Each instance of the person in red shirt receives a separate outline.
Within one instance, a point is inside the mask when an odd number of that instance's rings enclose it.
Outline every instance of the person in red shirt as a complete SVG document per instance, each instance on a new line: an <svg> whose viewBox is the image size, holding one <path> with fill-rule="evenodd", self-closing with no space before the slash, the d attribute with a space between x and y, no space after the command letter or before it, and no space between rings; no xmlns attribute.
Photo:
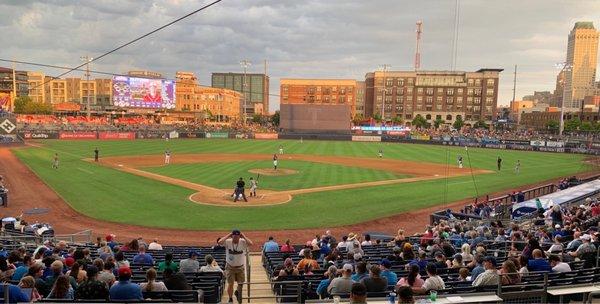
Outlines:
<svg viewBox="0 0 600 304"><path fill-rule="evenodd" d="M592 213L592 217L593 215L594 217L600 215L600 205L599 203L595 203L595 205L594 203L591 209Z"/></svg>
<svg viewBox="0 0 600 304"><path fill-rule="evenodd" d="M290 245L290 239L288 239L284 242L286 243L282 245L280 251L281 252L293 253L295 251L293 247L293 246Z"/></svg>

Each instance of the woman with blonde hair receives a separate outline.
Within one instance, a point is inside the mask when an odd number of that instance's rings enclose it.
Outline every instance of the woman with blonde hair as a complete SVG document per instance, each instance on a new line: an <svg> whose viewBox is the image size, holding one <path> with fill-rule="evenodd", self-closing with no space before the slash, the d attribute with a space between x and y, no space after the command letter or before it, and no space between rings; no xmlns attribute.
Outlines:
<svg viewBox="0 0 600 304"><path fill-rule="evenodd" d="M146 273L146 277L147 281L143 283L140 283L140 288L141 286L142 291L146 292L161 291L166 291L168 290L164 283L162 282L158 282L156 281L157 273L156 271L153 267L148 269Z"/></svg>
<svg viewBox="0 0 600 304"><path fill-rule="evenodd" d="M35 286L35 279L31 276L24 276L20 281L18 285L21 289L32 289L32 291L30 299L31 302L35 302L42 299L42 297Z"/></svg>
<svg viewBox="0 0 600 304"><path fill-rule="evenodd" d="M464 243L461 247L461 252L462 260L464 264L469 264L474 258L472 254L471 253L471 247L468 243Z"/></svg>

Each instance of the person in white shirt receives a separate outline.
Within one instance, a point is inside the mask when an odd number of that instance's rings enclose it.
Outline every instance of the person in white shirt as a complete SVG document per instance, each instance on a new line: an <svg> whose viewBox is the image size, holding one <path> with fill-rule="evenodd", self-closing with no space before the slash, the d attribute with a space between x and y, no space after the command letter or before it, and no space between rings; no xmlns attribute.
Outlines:
<svg viewBox="0 0 600 304"><path fill-rule="evenodd" d="M238 283L236 293L238 303L241 303L241 297L243 286L242 284L245 280L245 266L246 258L245 254L250 246L254 243L246 237L243 233L236 229L229 234L219 240L219 245L225 246L226 252L226 259L225 276L228 283L227 292L229 299L228 303L233 303L232 296L233 298L233 286L236 281Z"/></svg>
<svg viewBox="0 0 600 304"><path fill-rule="evenodd" d="M553 272L568 272L572 271L569 265L569 264L562 262L560 256L556 255L551 255L549 258L550 264L552 267Z"/></svg>
<svg viewBox="0 0 600 304"><path fill-rule="evenodd" d="M445 289L445 284L442 278L437 275L437 266L432 263L427 263L426 269L428 276L421 288L414 288L413 291L418 294L425 294L429 291L434 290L436 291Z"/></svg>
<svg viewBox="0 0 600 304"><path fill-rule="evenodd" d="M152 242L149 244L147 249L150 250L163 250L163 248L161 244L159 244L157 239L154 239L153 242Z"/></svg>
<svg viewBox="0 0 600 304"><path fill-rule="evenodd" d="M499 276L498 272L496 268L497 264L495 258L490 256L485 256L483 264L485 271L476 277L478 278L473 281L472 286L483 286L498 285L499 281Z"/></svg>
<svg viewBox="0 0 600 304"><path fill-rule="evenodd" d="M168 291L168 290L164 283L165 282L158 282L156 281L157 273L155 269L151 268L147 270L146 274L147 282L141 283L139 284L143 292L148 292Z"/></svg>
<svg viewBox="0 0 600 304"><path fill-rule="evenodd" d="M361 246L369 246L373 245L373 241L372 243L370 234L366 234L364 237L364 241L361 244Z"/></svg>

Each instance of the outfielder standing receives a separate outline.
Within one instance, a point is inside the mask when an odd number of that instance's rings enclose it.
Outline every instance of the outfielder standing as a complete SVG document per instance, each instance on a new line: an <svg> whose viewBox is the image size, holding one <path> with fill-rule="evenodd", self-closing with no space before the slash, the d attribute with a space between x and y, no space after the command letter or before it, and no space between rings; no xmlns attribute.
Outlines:
<svg viewBox="0 0 600 304"><path fill-rule="evenodd" d="M463 167L463 159L462 155L459 155L458 158L458 167L462 169Z"/></svg>
<svg viewBox="0 0 600 304"><path fill-rule="evenodd" d="M53 160L52 168L54 169L58 169L59 167L59 158L57 153L55 153Z"/></svg>
<svg viewBox="0 0 600 304"><path fill-rule="evenodd" d="M277 170L278 162L278 158L276 154L274 154L273 157L273 162L274 170Z"/></svg>
<svg viewBox="0 0 600 304"><path fill-rule="evenodd" d="M517 160L517 162L515 166L515 173L518 174L520 173L520 167L521 165L520 160Z"/></svg>
<svg viewBox="0 0 600 304"><path fill-rule="evenodd" d="M284 150L282 145L280 145L279 148L279 154L282 155L284 154Z"/></svg>
<svg viewBox="0 0 600 304"><path fill-rule="evenodd" d="M502 158L499 156L498 155L497 162L497 168L499 172L501 169L502 162Z"/></svg>

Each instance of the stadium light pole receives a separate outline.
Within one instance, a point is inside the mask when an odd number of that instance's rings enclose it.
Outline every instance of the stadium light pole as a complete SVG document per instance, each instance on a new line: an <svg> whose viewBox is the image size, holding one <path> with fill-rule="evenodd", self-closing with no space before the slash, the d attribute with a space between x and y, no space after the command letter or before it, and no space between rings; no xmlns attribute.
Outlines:
<svg viewBox="0 0 600 304"><path fill-rule="evenodd" d="M387 64L381 64L380 66L383 72L383 90L382 107L380 113L382 117L382 121L384 122L384 125L386 121L385 116L385 100L387 88L386 79L386 75L387 69L391 67L391 65Z"/></svg>
<svg viewBox="0 0 600 304"><path fill-rule="evenodd" d="M86 97L87 101L86 103L87 111L87 117L88 121L91 118L90 101L90 73L89 63L94 59L86 55L79 58L83 61L86 62L86 72L85 77L86 75L87 91Z"/></svg>
<svg viewBox="0 0 600 304"><path fill-rule="evenodd" d="M568 72L572 70L572 65L571 65L566 62L561 62L563 63L558 63L554 65L558 68L561 68L561 73L563 73L563 93L560 110L559 129L559 136L563 136L564 126L564 118L566 90L566 83L567 77L566 72Z"/></svg>
<svg viewBox="0 0 600 304"><path fill-rule="evenodd" d="M240 61L240 65L241 65L244 71L242 85L242 91L244 99L243 108L243 122L245 126L247 119L247 85L246 81L247 77L247 69L251 64L252 63L248 60L245 59Z"/></svg>

